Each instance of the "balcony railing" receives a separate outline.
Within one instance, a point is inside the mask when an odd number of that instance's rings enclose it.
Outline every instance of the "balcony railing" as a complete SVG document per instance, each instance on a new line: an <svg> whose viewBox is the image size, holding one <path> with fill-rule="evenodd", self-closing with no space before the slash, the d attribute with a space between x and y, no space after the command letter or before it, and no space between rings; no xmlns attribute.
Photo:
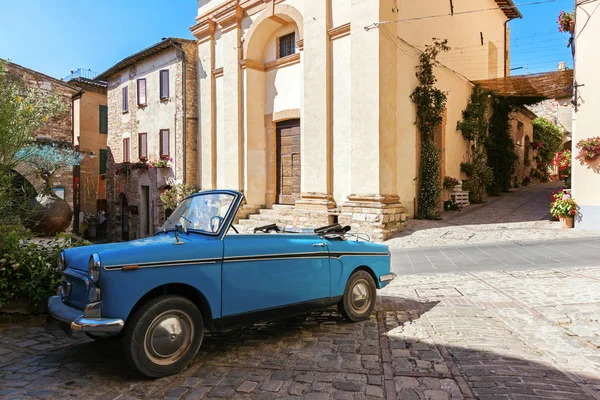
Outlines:
<svg viewBox="0 0 600 400"><path fill-rule="evenodd" d="M79 78L83 78L91 80L93 80L100 74L97 72L93 71L90 69L77 68L79 69L70 72L72 73L62 80L68 82L74 79Z"/></svg>

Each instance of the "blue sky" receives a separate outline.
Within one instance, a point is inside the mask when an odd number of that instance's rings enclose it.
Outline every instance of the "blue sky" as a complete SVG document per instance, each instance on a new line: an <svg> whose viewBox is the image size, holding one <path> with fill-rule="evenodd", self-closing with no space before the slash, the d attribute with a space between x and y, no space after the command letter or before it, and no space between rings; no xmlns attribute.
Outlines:
<svg viewBox="0 0 600 400"><path fill-rule="evenodd" d="M17 0L3 2L0 14L0 58L7 58L14 62L58 78L66 77L71 71L80 67L101 72L123 58L159 41L162 37L171 36L194 39L188 28L194 24L197 11L197 0ZM516 74L555 70L559 61L568 61L568 66L572 67L570 51L566 46L569 35L559 33L555 22L561 10L573 10L573 0L556 0L555 2L519 7L525 18L510 22L512 38L512 68L524 67L512 73ZM516 0L516 4L529 3L536 0Z"/></svg>

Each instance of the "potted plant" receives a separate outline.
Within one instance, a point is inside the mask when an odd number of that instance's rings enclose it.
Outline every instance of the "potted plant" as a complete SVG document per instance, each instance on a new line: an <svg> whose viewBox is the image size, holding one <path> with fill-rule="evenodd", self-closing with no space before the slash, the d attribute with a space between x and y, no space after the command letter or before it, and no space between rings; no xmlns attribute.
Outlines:
<svg viewBox="0 0 600 400"><path fill-rule="evenodd" d="M34 233L45 236L51 236L65 231L71 223L72 211L68 203L53 192L53 182L57 172L61 169L71 168L79 164L83 157L81 153L68 144L36 142L25 147L16 154L16 159L33 167L39 177L44 182L44 186L36 198L31 200L32 217L26 224Z"/></svg>
<svg viewBox="0 0 600 400"><path fill-rule="evenodd" d="M559 27L559 32L564 33L569 32L567 33L574 34L574 29L575 23L574 12L570 12L561 11L558 18L557 22Z"/></svg>
<svg viewBox="0 0 600 400"><path fill-rule="evenodd" d="M448 176L445 176L443 182L443 188L449 190L454 190L456 186L460 185L459 184L459 182L456 178Z"/></svg>
<svg viewBox="0 0 600 400"><path fill-rule="evenodd" d="M573 228L574 224L574 219L576 215L578 210L578 206L574 199L571 197L570 193L566 192L561 189L559 192L553 193L553 200L550 206L550 211L553 216L559 218L562 228Z"/></svg>
<svg viewBox="0 0 600 400"><path fill-rule="evenodd" d="M600 137L590 137L592 138L584 139L580 140L575 146L580 150L575 159L579 160L583 165L584 161L592 161L596 159L600 153Z"/></svg>
<svg viewBox="0 0 600 400"><path fill-rule="evenodd" d="M571 150L563 150L557 154L553 160L553 165L557 166L559 179L563 179L567 187L570 187L571 165L572 159Z"/></svg>

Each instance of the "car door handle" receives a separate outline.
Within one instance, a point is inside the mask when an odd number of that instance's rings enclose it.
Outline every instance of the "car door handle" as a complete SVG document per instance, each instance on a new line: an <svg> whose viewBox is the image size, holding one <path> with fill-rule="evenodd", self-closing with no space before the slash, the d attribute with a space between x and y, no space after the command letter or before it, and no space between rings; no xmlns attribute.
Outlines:
<svg viewBox="0 0 600 400"><path fill-rule="evenodd" d="M317 243L313 244L313 247L324 247L327 245L324 243Z"/></svg>

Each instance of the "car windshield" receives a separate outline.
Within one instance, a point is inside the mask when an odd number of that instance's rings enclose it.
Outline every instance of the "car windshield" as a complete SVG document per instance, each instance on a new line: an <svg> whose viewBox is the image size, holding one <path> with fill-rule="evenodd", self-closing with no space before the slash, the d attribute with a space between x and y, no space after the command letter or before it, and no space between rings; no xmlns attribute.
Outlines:
<svg viewBox="0 0 600 400"><path fill-rule="evenodd" d="M219 232L224 223L226 218L232 207L235 197L234 195L225 193L206 193L187 198L178 206L165 222L161 228L162 231L176 230L176 225L180 223L184 229L197 231L211 234Z"/></svg>

